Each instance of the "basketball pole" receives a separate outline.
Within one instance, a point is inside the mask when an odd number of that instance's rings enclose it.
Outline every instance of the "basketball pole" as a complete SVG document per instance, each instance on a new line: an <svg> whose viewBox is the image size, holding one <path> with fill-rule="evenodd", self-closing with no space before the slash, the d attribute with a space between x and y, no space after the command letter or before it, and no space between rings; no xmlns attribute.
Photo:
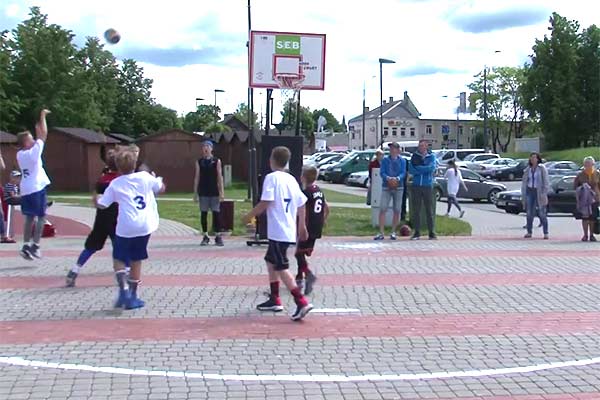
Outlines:
<svg viewBox="0 0 600 400"><path fill-rule="evenodd" d="M300 94L301 96L301 90L298 90L298 96L296 106L296 112L295 131L295 136L300 136L300 125L301 99Z"/></svg>
<svg viewBox="0 0 600 400"><path fill-rule="evenodd" d="M256 161L257 159L255 139L255 128L253 119L254 113L253 111L254 107L254 93L253 89L249 84L248 91L248 124L249 130L248 145L249 159L248 178L249 199L251 199L253 206L257 204L258 190L257 169L257 165ZM250 60L250 53L251 17L251 0L248 0L247 10L248 14L248 39L247 43L248 53L248 60Z"/></svg>

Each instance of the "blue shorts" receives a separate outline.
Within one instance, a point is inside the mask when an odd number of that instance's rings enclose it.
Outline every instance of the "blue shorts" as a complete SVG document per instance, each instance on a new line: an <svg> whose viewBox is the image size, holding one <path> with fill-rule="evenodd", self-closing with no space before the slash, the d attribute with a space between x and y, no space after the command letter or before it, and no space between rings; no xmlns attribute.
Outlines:
<svg viewBox="0 0 600 400"><path fill-rule="evenodd" d="M23 215L37 217L46 217L47 202L47 198L46 189L43 190L27 195L21 197L21 211Z"/></svg>
<svg viewBox="0 0 600 400"><path fill-rule="evenodd" d="M147 248L149 243L150 235L147 236L127 238L116 236L113 242L113 259L120 261L126 264L133 262L145 260L148 258Z"/></svg>

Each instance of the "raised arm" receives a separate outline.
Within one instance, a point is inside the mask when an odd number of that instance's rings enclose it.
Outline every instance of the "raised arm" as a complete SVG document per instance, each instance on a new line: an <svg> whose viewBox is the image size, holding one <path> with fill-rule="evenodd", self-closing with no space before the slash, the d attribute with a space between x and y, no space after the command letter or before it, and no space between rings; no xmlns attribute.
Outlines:
<svg viewBox="0 0 600 400"><path fill-rule="evenodd" d="M200 177L200 170L198 162L196 162L195 165L195 174L193 186L193 198L196 203L199 200L197 191Z"/></svg>
<svg viewBox="0 0 600 400"><path fill-rule="evenodd" d="M217 183L220 201L224 201L224 186L222 170L222 164L220 158L217 162Z"/></svg>
<svg viewBox="0 0 600 400"><path fill-rule="evenodd" d="M46 142L48 134L48 131L46 117L50 112L49 110L45 109L43 109L40 113L40 117L35 127L36 133L36 139L39 139L45 142Z"/></svg>

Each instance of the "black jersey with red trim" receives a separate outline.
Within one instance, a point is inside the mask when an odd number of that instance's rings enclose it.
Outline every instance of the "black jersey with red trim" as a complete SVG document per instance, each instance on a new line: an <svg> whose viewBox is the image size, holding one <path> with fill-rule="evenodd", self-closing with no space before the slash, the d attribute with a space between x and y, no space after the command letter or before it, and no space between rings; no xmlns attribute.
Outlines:
<svg viewBox="0 0 600 400"><path fill-rule="evenodd" d="M97 219L99 218L103 220L107 223L116 225L116 221L118 213L118 207L117 203L114 203L105 209L97 209ZM112 181L120 175L116 172L110 170L107 172L103 172L96 184L96 193L103 194Z"/></svg>
<svg viewBox="0 0 600 400"><path fill-rule="evenodd" d="M316 239L321 238L324 223L325 211L325 197L322 191L317 185L313 184L302 191L307 198L306 207L306 220L309 238Z"/></svg>

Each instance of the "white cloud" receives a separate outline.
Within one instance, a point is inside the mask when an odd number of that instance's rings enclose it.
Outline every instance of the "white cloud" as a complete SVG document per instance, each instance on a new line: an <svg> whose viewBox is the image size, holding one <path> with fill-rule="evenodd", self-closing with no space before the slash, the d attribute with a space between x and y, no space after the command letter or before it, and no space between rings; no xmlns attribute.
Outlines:
<svg viewBox="0 0 600 400"><path fill-rule="evenodd" d="M384 98L391 96L399 98L406 89L424 115L451 115L454 103L441 95L456 96L485 65L520 65L530 53L535 40L547 33L547 19L529 25L475 34L462 31L451 25L449 17L460 15L474 17L478 15L528 9L554 10L569 18L579 20L583 27L592 24L600 11L598 3L585 0L526 0L449 0L410 1L378 0L368 4L333 0L253 0L253 29L325 33L327 37L326 91L320 93L305 91L302 95L303 104L315 108L328 107L340 120L344 114L347 120L361 111L363 82L366 82L367 104L374 108L379 102L379 75L377 59L383 57L397 60L397 65L384 65ZM196 97L204 97L212 104L214 88L226 89L226 93L219 94L219 103L226 112L232 111L238 103L246 100L247 91L246 52L247 15L246 2L238 0L196 1L173 0L159 3L136 0L132 1L114 0L95 1L53 0L42 5L42 11L49 14L49 19L81 34L101 35L105 29L112 27L120 31L123 41L112 49L117 54L124 54L128 48L172 48L225 50L229 54L216 63L209 59L200 64L181 67L163 67L143 63L148 76L154 79L153 96L166 106L185 112L193 110ZM394 72L421 67L465 71L464 73L409 76L396 76ZM13 3L4 9L22 17L27 7L34 4L34 0ZM259 112L264 101L263 91L258 91L255 97L255 108ZM279 122L280 96L275 92L275 122Z"/></svg>

